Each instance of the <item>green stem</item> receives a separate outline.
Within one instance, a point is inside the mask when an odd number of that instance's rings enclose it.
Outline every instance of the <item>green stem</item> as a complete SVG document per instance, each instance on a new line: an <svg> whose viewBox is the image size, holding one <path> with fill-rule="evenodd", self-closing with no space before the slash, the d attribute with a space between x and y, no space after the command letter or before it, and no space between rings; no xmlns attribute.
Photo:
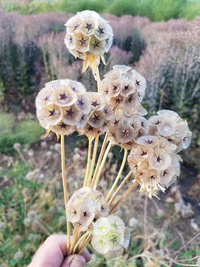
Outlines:
<svg viewBox="0 0 200 267"><path fill-rule="evenodd" d="M88 235L89 235L94 231L88 231L79 239L74 247L73 252L74 255L76 250L77 248L77 247L79 244L83 239L84 238Z"/></svg>

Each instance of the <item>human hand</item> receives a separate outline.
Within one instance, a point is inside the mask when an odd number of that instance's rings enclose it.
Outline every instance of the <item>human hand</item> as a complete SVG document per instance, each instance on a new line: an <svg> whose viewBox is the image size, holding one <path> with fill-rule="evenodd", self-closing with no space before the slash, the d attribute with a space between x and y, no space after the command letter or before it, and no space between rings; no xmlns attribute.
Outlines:
<svg viewBox="0 0 200 267"><path fill-rule="evenodd" d="M65 235L50 235L40 247L35 254L32 261L28 267L84 267L85 265L90 259L91 258L89 253L85 248L84 250L81 254L81 255L76 254L72 255L66 257L67 253L67 246L66 248L67 240L67 236Z"/></svg>

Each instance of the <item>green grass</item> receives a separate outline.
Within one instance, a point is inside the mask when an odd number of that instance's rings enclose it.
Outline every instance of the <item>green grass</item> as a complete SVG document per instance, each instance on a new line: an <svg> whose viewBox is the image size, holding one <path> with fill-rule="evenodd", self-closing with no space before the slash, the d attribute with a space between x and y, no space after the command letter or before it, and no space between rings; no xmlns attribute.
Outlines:
<svg viewBox="0 0 200 267"><path fill-rule="evenodd" d="M51 1L43 0L45 1L33 0L30 5L15 1L12 5L7 2L3 3L3 7L6 12L16 11L22 14L35 14L49 12L64 11L67 13L72 13L74 14L83 10L93 10L99 13L110 13L115 15L120 16L127 14L131 15L136 16L148 17L151 21L166 21L172 18L184 18L188 20L194 19L195 17L200 15L200 1L194 0L123 0L125 1L117 0L65 0Z"/></svg>
<svg viewBox="0 0 200 267"><path fill-rule="evenodd" d="M36 120L30 119L25 120L19 123L15 123L15 118L12 114L8 113L1 113L0 116L0 125L2 126L0 130L0 152L3 153L9 153L13 152L13 146L15 143L19 143L22 145L28 144L30 145L38 141L40 137L44 132L44 130Z"/></svg>

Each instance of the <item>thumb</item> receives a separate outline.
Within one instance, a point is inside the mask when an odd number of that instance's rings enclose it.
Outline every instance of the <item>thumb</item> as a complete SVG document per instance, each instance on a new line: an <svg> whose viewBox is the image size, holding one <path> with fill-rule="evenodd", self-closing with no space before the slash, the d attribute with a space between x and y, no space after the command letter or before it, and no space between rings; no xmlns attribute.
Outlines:
<svg viewBox="0 0 200 267"><path fill-rule="evenodd" d="M66 258L65 259L62 264L61 267L84 267L86 262L85 258L81 255L78 255L74 254L76 255L71 255Z"/></svg>

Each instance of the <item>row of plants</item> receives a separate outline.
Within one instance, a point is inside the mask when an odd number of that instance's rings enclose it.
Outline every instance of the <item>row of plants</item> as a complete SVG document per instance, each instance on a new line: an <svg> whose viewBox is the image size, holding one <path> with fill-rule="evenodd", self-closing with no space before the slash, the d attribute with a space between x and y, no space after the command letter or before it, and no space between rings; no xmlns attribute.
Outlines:
<svg viewBox="0 0 200 267"><path fill-rule="evenodd" d="M79 0L74 1L72 0L60 0L54 1L42 0L44 1L36 0L30 0L25 2L11 0L9 1L2 1L2 5L3 9L7 12L16 11L22 14L33 14L56 11L64 11L68 13L75 13L79 11L86 10L92 10L96 11L100 13L105 13L107 12L115 15L120 16L127 14L134 16L139 16L148 17L152 21L166 21L172 18L184 18L188 20L194 19L196 16L200 15L200 5L199 1L195 0L161 0L163 1L155 0L142 0L144 1L130 0L121 1L119 0Z"/></svg>
<svg viewBox="0 0 200 267"><path fill-rule="evenodd" d="M147 78L147 93L144 102L145 107L149 109L152 115L156 110L164 108L175 110L182 117L188 120L190 128L194 131L193 137L197 145L200 145L200 140L198 119L200 115L200 105L199 100L200 90L199 37L199 17L189 22L181 19L164 22L151 23L147 18L127 16L123 16L120 18L110 14L105 14L104 18L110 22L114 32L113 46L105 57L107 63L105 67L100 66L101 73L107 73L112 67L112 66L119 63L132 66ZM0 66L0 97L1 103L5 111L13 111L17 114L22 110L34 113L35 109L34 99L38 91L43 87L45 82L55 79L70 78L82 82L85 86L91 90L97 90L92 78L92 73L89 71L81 75L82 71L82 65L80 61L73 58L68 51L63 41L65 34L64 22L70 17L63 13L49 13L34 15L20 15L16 13L5 13L0 11L0 32L1 36L0 45L0 59L2 63Z"/></svg>

